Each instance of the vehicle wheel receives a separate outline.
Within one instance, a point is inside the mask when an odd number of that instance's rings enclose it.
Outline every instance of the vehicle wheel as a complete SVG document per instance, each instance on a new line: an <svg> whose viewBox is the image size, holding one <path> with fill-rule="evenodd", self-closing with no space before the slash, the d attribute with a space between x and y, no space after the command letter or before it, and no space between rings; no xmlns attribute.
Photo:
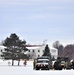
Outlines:
<svg viewBox="0 0 74 75"><path fill-rule="evenodd" d="M56 61L54 64L54 68L55 70L59 70L58 63Z"/></svg>
<svg viewBox="0 0 74 75"><path fill-rule="evenodd" d="M62 70L62 67L60 67L59 70Z"/></svg>
<svg viewBox="0 0 74 75"><path fill-rule="evenodd" d="M50 70L48 67L47 70Z"/></svg>
<svg viewBox="0 0 74 75"><path fill-rule="evenodd" d="M42 69L40 70L44 70L46 69Z"/></svg>
<svg viewBox="0 0 74 75"><path fill-rule="evenodd" d="M39 68L36 68L36 70L39 70Z"/></svg>
<svg viewBox="0 0 74 75"><path fill-rule="evenodd" d="M73 69L74 71L74 66Z"/></svg>

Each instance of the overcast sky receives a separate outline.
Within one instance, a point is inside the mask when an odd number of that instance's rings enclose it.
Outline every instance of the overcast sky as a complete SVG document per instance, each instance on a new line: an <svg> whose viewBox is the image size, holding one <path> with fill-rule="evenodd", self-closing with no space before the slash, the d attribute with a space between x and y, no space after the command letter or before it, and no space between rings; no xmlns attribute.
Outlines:
<svg viewBox="0 0 74 75"><path fill-rule="evenodd" d="M74 0L0 0L0 41L3 40L12 33L16 33L16 34L21 37L20 38L24 39L29 43L42 43L42 41L46 39L49 43L52 43L56 41L57 40L61 41L60 42L65 44L66 43L74 43Z"/></svg>

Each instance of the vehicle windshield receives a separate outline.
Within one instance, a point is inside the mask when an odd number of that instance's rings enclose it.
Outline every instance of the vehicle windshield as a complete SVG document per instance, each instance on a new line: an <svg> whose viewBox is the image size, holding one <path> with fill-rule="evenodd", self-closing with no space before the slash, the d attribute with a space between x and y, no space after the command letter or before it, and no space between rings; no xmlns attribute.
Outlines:
<svg viewBox="0 0 74 75"><path fill-rule="evenodd" d="M65 63L65 61L61 61L61 63Z"/></svg>
<svg viewBox="0 0 74 75"><path fill-rule="evenodd" d="M36 61L39 63L48 63L50 61Z"/></svg>

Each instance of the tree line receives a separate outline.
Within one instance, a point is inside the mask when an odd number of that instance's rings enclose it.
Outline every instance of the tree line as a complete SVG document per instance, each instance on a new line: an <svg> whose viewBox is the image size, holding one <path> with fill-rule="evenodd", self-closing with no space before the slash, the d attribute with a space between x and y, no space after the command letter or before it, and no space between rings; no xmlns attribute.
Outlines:
<svg viewBox="0 0 74 75"><path fill-rule="evenodd" d="M64 47L59 41L55 41L53 44L53 47L57 49L58 51L58 57L69 57L70 61L72 59L74 59L74 44L69 44Z"/></svg>
<svg viewBox="0 0 74 75"><path fill-rule="evenodd" d="M55 41L53 44L53 47L57 49L58 51L58 57L67 57L71 60L74 59L74 44L69 44L64 47L59 41ZM43 56L49 56L51 59L50 47L49 49L48 45L46 45L45 50L43 54ZM54 57L52 57L52 60L54 60Z"/></svg>

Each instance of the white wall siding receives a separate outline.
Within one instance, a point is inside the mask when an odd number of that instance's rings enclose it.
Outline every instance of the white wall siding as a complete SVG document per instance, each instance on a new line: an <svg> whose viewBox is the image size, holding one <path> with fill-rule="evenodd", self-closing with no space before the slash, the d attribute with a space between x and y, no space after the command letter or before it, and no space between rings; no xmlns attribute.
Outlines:
<svg viewBox="0 0 74 75"><path fill-rule="evenodd" d="M6 47L4 46L0 46L0 55L0 59L4 58L2 57L1 56L3 53L1 52L4 52Z"/></svg>
<svg viewBox="0 0 74 75"><path fill-rule="evenodd" d="M29 54L31 59L34 59L38 57L38 56L42 56L46 45L42 45L44 46L36 47L26 47L30 50ZM58 51L57 49L51 49L50 47L50 52L53 57L54 55L55 60L56 59L58 54L57 55ZM33 51L34 49L34 53Z"/></svg>

